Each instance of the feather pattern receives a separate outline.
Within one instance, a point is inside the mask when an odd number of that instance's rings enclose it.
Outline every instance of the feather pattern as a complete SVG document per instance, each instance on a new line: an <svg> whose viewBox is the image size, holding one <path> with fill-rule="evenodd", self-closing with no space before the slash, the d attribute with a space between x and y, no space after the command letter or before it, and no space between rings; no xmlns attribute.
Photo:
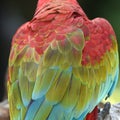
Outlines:
<svg viewBox="0 0 120 120"><path fill-rule="evenodd" d="M9 59L9 66L8 95L10 106L10 114L11 120L83 120L88 113L92 111L97 104L105 97L109 97L114 89L117 83L119 70L118 67L118 50L115 35L111 26L106 20L101 18L97 18L91 21L87 17L84 13L79 5L73 0L68 0L64 1L60 4L59 0L48 1L44 5L42 0L39 3L35 15L32 20L26 23L20 27L16 33L13 38L11 51Z"/></svg>

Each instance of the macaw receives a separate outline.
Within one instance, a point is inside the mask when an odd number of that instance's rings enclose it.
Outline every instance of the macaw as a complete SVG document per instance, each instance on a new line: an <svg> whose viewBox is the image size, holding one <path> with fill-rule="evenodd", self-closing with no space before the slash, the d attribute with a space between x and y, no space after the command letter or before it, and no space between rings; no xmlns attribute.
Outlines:
<svg viewBox="0 0 120 120"><path fill-rule="evenodd" d="M32 19L26 23L21 26L17 31L13 37L11 49L9 58L8 83L8 97L10 108L10 119L13 120L81 120L85 119L86 115L92 111L101 100L105 97L109 97L117 84L119 68L118 67L118 51L116 37L112 27L108 21L103 18L96 18L90 21L82 9L79 5L76 0L39 0L37 6L35 13Z"/></svg>

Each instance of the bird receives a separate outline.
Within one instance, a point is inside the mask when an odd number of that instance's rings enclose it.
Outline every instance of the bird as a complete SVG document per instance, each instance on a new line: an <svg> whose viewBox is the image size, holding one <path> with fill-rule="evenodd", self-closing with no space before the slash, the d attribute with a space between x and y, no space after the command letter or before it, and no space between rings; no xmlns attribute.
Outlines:
<svg viewBox="0 0 120 120"><path fill-rule="evenodd" d="M33 18L29 21L25 23L18 29L14 35L12 40L8 66L8 79L7 83L8 91L8 99L10 107L10 119L13 120L81 120L86 119L87 115L92 113L92 111L97 110L96 106L105 98L109 98L113 91L116 86L118 79L119 68L118 49L116 37L115 33L110 23L106 19L102 18L95 18L90 20L76 0L38 0L37 6ZM88 116L87 120L90 118Z"/></svg>

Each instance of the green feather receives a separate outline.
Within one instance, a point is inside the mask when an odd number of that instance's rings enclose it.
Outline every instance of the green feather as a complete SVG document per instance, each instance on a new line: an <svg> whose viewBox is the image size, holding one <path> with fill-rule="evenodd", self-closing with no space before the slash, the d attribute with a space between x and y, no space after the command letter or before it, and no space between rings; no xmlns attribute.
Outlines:
<svg viewBox="0 0 120 120"><path fill-rule="evenodd" d="M81 81L80 80L76 78L72 75L70 79L69 85L63 99L62 99L61 103L63 107L69 111L70 109L72 112L73 109L76 105L79 100L80 90L81 85Z"/></svg>
<svg viewBox="0 0 120 120"><path fill-rule="evenodd" d="M59 76L56 77L53 82L51 86L46 95L46 99L51 102L55 103L60 102L60 101L63 97L68 87L70 80L71 76L71 72L68 70L64 70L66 71L62 71L59 75Z"/></svg>
<svg viewBox="0 0 120 120"><path fill-rule="evenodd" d="M19 79L18 77L19 81L19 87L21 94L22 100L25 107L26 105L26 108L29 104L31 100L33 88L34 86L34 82L29 81L28 79L24 74L24 73L20 67L19 74Z"/></svg>
<svg viewBox="0 0 120 120"><path fill-rule="evenodd" d="M56 78L60 73L59 69L58 71L57 71L53 69L42 69L42 72L40 73L39 74L37 77L34 88L32 96L33 99L36 99L41 97L46 94L46 93L50 87L54 79L56 79Z"/></svg>
<svg viewBox="0 0 120 120"><path fill-rule="evenodd" d="M53 106L47 101L44 101L38 110L34 118L34 120L46 120L48 117L51 111ZM41 114L40 115L40 113L41 113Z"/></svg>

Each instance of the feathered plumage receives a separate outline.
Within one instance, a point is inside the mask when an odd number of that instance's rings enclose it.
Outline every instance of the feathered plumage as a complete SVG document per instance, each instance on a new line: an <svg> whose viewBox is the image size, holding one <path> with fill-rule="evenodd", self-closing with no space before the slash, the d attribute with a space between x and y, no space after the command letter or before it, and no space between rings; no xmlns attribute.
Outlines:
<svg viewBox="0 0 120 120"><path fill-rule="evenodd" d="M19 28L13 38L11 50L9 60L9 70L8 91L8 95L10 107L10 116L11 120L83 120L88 113L92 111L95 106L105 97L108 96L109 97L116 85L118 78L118 52L116 38L113 30L110 24L106 20L102 18L97 18L90 21L85 14L82 9L75 0L39 0L37 8L34 16L32 20L26 23Z"/></svg>

